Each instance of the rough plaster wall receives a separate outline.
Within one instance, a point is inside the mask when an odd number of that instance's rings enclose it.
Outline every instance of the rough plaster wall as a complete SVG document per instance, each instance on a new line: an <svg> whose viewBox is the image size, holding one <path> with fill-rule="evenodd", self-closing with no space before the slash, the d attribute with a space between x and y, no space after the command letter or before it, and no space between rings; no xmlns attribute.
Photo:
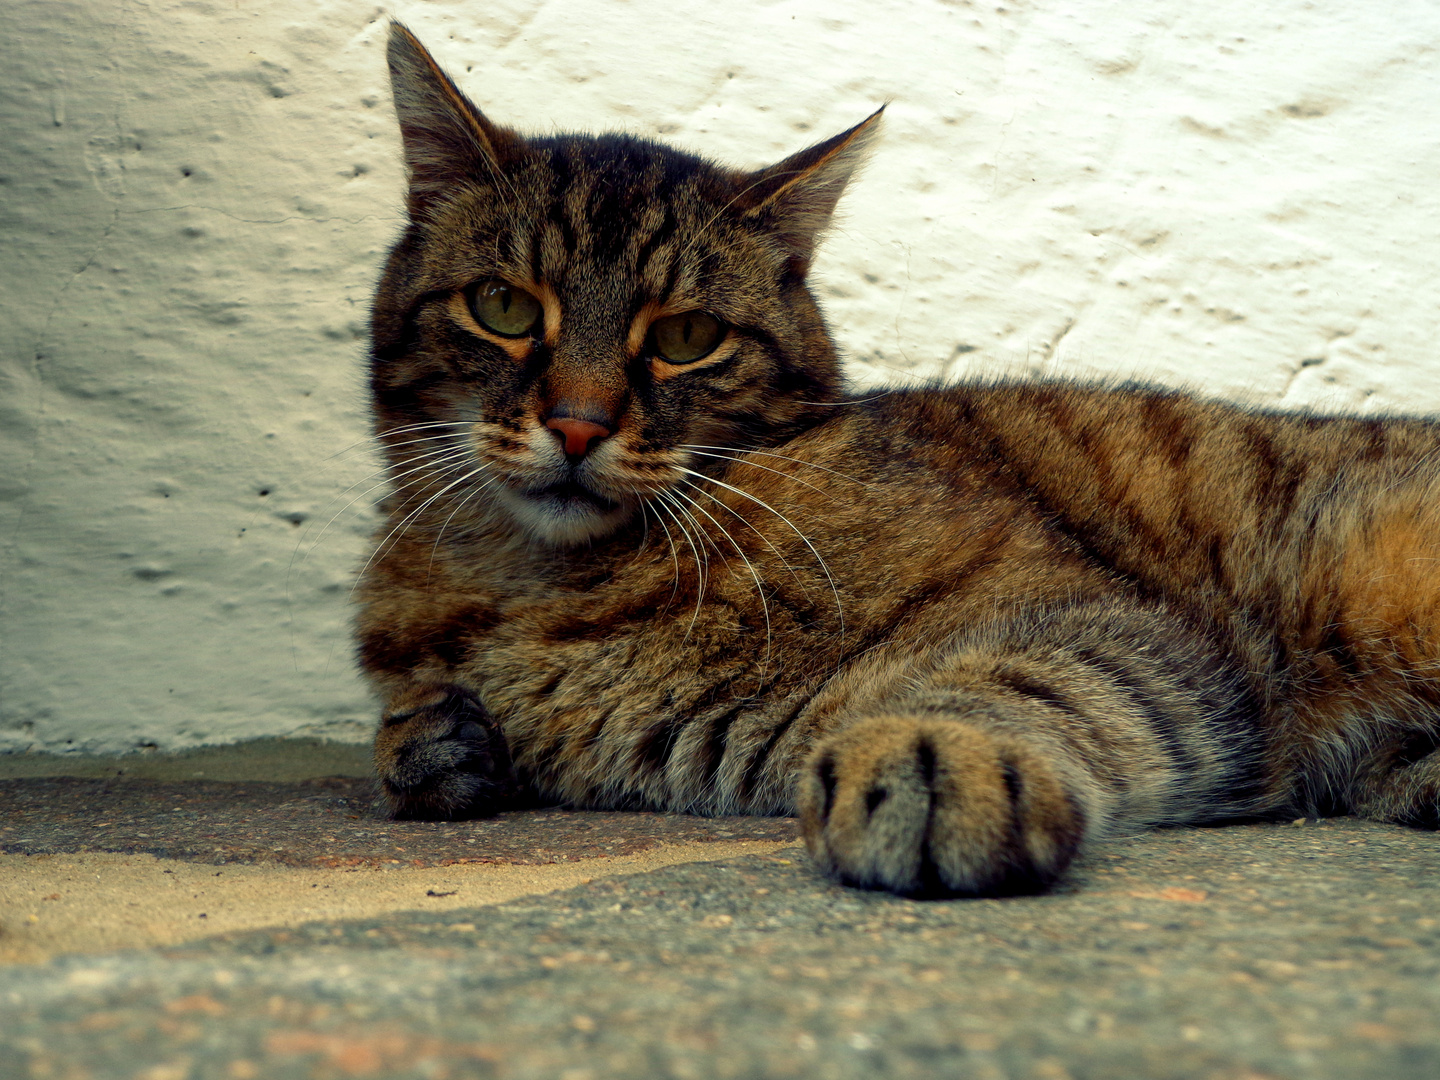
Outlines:
<svg viewBox="0 0 1440 1080"><path fill-rule="evenodd" d="M463 0L396 8L494 118L533 130L623 127L752 167L847 126L889 100L880 155L850 195L815 274L859 384L987 371L1125 374L1271 404L1418 411L1440 407L1440 364L1432 347L1440 257L1440 6L1428 0L1360 4L1190 0L945 3L934 0L729 0L725 3ZM348 657L346 593L371 524L367 451L360 373L366 302L380 257L397 230L401 177L383 65L384 13L353 3L9 0L0 47L0 210L5 245L0 365L0 749L122 750L292 733L364 739L372 710Z"/></svg>

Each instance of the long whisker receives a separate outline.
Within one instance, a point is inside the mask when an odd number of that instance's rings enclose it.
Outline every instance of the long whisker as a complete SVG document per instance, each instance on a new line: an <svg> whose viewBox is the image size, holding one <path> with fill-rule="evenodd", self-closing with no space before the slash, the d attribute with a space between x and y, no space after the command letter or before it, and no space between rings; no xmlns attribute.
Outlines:
<svg viewBox="0 0 1440 1080"><path fill-rule="evenodd" d="M403 477L439 467L437 471L440 476L462 466L468 453L457 453L455 458L420 465L394 476L388 476L348 502L329 519L312 540L307 534L298 541L286 571L286 594L288 598L292 574L297 567L295 556L304 546L304 554L300 556L298 567L303 568L310 554L315 551L333 524L359 502L387 486L409 487L410 483L398 483ZM377 476L387 472L387 468L381 468L350 485L335 496L337 500Z"/></svg>
<svg viewBox="0 0 1440 1080"><path fill-rule="evenodd" d="M479 474L484 470L482 466L458 478L424 500L397 523L376 547L360 571L351 590L352 595L371 566L394 546L392 540L397 543L412 523L431 505L453 488Z"/></svg>
<svg viewBox="0 0 1440 1080"><path fill-rule="evenodd" d="M471 475L490 468L490 464L484 461L476 460L467 450L446 458L409 469L396 477L413 476L420 473L429 473L437 481L442 480L447 474L452 474L472 465L477 467ZM415 479L397 485L397 491L418 486L421 480ZM411 500L407 498L401 505L403 506ZM453 484L442 490L448 491Z"/></svg>
<svg viewBox="0 0 1440 1080"><path fill-rule="evenodd" d="M638 503L638 507L641 517L642 535L634 553L626 564L627 568L631 568L645 555L651 540L652 531L649 512L650 508L642 498ZM660 520L657 515L656 521Z"/></svg>
<svg viewBox="0 0 1440 1080"><path fill-rule="evenodd" d="M372 435L372 439L378 443L384 443L387 437L402 434L409 434L419 431L426 431L449 428L471 429L475 426L476 420L463 420L461 421L431 421L389 428Z"/></svg>
<svg viewBox="0 0 1440 1080"><path fill-rule="evenodd" d="M696 586L697 590L696 602L694 613L681 644L687 642L697 620L702 604L705 585L705 575L702 568L699 551L689 531L682 523L675 509L666 497L666 493L661 492L657 497L660 501L657 505L657 509L663 509L672 519L690 546L694 555L697 578Z"/></svg>
<svg viewBox="0 0 1440 1080"><path fill-rule="evenodd" d="M700 556L696 555L696 607L690 617L690 623L685 630L685 635L680 644L690 641L690 633L696 626L696 619L700 617L701 580L700 573ZM675 528L680 528L680 523L675 516L675 511L663 503L656 503L654 509L662 512L675 523ZM680 561L677 549L675 563L675 593L680 587ZM694 554L696 545L688 533L681 528L680 533ZM671 600L676 594L671 592Z"/></svg>
<svg viewBox="0 0 1440 1080"><path fill-rule="evenodd" d="M472 448L463 445L436 449L413 455L400 465L409 466L399 471L392 471L391 478L398 482L404 477L429 470L442 469L457 461L466 461L476 459ZM391 466L392 470L399 466Z"/></svg>
<svg viewBox="0 0 1440 1080"><path fill-rule="evenodd" d="M467 420L457 421L436 421L419 422L385 429L381 434L385 435L403 433L419 430L441 427L449 427L458 426L467 427L472 425L472 421ZM380 435L373 436L378 439Z"/></svg>
<svg viewBox="0 0 1440 1080"><path fill-rule="evenodd" d="M762 530L758 528L747 518L734 508L717 500L712 500L736 517L761 539L786 569L794 577L803 591L804 584L794 567L788 562L783 554ZM708 497L711 495L704 488L692 481L681 478L680 482Z"/></svg>
<svg viewBox="0 0 1440 1080"><path fill-rule="evenodd" d="M376 548L376 550L361 572L362 576L373 560L381 554L386 545L398 532L402 533L426 508L453 488L484 471L487 466L480 462L477 466L437 491L432 493L410 511L397 523ZM446 474L456 472L463 468L464 464L457 464L442 471L435 479L443 479ZM408 504L408 500L399 507L401 508Z"/></svg>
<svg viewBox="0 0 1440 1080"><path fill-rule="evenodd" d="M398 473L391 473L388 481L398 483L403 477L434 468L438 465L448 468L450 462L462 460L470 455L470 449L467 445L444 446L411 456L404 464L421 463ZM350 485L337 494L338 499L378 475L388 473L393 466L387 465L373 471ZM353 500L345 509L354 504ZM409 486L400 483L400 487Z"/></svg>
<svg viewBox="0 0 1440 1080"><path fill-rule="evenodd" d="M471 422L443 422L437 421L399 427L387 430L386 434L401 434L426 429L442 427L472 427ZM326 457L321 461L329 461L339 457L362 445L373 445L378 442L383 443L382 439L375 435L370 435L365 438L354 442Z"/></svg>
<svg viewBox="0 0 1440 1080"><path fill-rule="evenodd" d="M429 506L455 487L480 474L490 466L479 462L478 467L463 475L430 496L391 529L373 552L357 576L355 584L350 591L352 595L371 566L390 549L392 538L396 538Z"/></svg>
<svg viewBox="0 0 1440 1080"><path fill-rule="evenodd" d="M456 448L448 457L441 454L425 455L438 459L424 462L400 473L386 476L381 482L372 486L332 516L307 550L313 550L330 526L357 502L388 484L401 489L412 485L408 482L401 482L405 477L428 471L434 471L441 475L463 465L470 456L467 448ZM342 490L336 497L340 498L377 476L389 472L386 467L371 473Z"/></svg>
<svg viewBox="0 0 1440 1080"><path fill-rule="evenodd" d="M413 456L424 463L403 472L392 474L388 465L371 471L334 495L326 508L380 475L386 477L354 497L332 515L312 538L312 528L307 528L297 542L286 568L284 589L287 608L291 601L293 576L298 566L303 567L337 520L357 504L388 485L402 489L411 485L403 478L429 469L437 469L441 475L462 465L468 448L449 445L449 441L461 436L464 432L446 432L390 445L397 446L434 441L441 443L438 448ZM388 434L397 434L455 428L468 429L473 424L456 421L431 421L391 428ZM355 442L325 457L322 461L327 469L347 453L363 445L373 450L375 435ZM291 631L293 640L294 624L292 620Z"/></svg>
<svg viewBox="0 0 1440 1080"><path fill-rule="evenodd" d="M427 586L433 571L433 564L443 536L451 521L468 502L497 481L498 477L492 477L476 488L466 492L449 515L441 525L432 548L427 566Z"/></svg>
<svg viewBox="0 0 1440 1080"><path fill-rule="evenodd" d="M402 482L403 478L425 470L439 467L442 472L470 455L468 444L453 444L453 435L427 436L414 442L441 442L440 446L411 456L404 464L413 466L399 473L391 472L395 465L382 465L351 483L331 497L337 501L378 476L389 474L386 480L374 485L348 502L332 516L312 539L309 528L297 543L296 553L304 546L305 554L301 559L302 565L336 520L361 500L390 483L402 488L409 485ZM294 553L287 569L287 590L290 572L294 566ZM333 460L338 454L327 460Z"/></svg>
<svg viewBox="0 0 1440 1080"><path fill-rule="evenodd" d="M708 446L693 444L678 444L681 448L697 451L705 450L724 451L736 454L760 455L807 466L836 476L867 488L871 486L865 482L831 468L814 463L764 450ZM802 483L806 482L781 471L780 475L788 476ZM767 468L766 466L750 463L759 468ZM730 460L742 460L734 458Z"/></svg>
<svg viewBox="0 0 1440 1080"><path fill-rule="evenodd" d="M848 398L837 401L796 401L797 404L813 406L826 406L835 407L867 403L884 397L897 392L897 388L891 388L869 397L856 399Z"/></svg>
<svg viewBox="0 0 1440 1080"><path fill-rule="evenodd" d="M690 469L675 466L680 471L733 492L753 502L772 513L790 527L809 549L827 578L836 603L842 639L845 633L843 606L833 576L823 558L808 537L787 517L762 500L735 486Z"/></svg>
<svg viewBox="0 0 1440 1080"><path fill-rule="evenodd" d="M291 601L293 576L297 568L303 568L335 522L359 502L366 500L375 492L388 487L401 489L411 486L411 482L402 480L405 476L437 468L434 461L394 476L387 476L350 500L330 517L311 540L309 528L298 541L286 568L284 589L287 608ZM334 497L337 501L356 488L377 476L388 472L387 468L380 468L352 484ZM442 477L447 473L464 466L463 455L439 463L438 475ZM292 620L291 629L293 654L294 624ZM351 596L359 582L358 577L351 590ZM297 567L296 555L300 558ZM366 569L371 564L367 560Z"/></svg>
<svg viewBox="0 0 1440 1080"><path fill-rule="evenodd" d="M447 433L427 435L419 438L392 443L377 444L377 449L393 450L401 447L417 445L428 443L453 443L459 440L463 440L464 432L460 433Z"/></svg>
<svg viewBox="0 0 1440 1080"><path fill-rule="evenodd" d="M686 501L702 514L714 525L733 547L748 569L755 583L757 594L761 601L767 634L765 664L768 664L772 656L772 631L767 600L765 596L763 581L752 563L730 533L696 500L681 491L673 490L672 494ZM763 681L763 665L760 673Z"/></svg>
<svg viewBox="0 0 1440 1080"><path fill-rule="evenodd" d="M433 466L436 461L450 457L461 457L474 456L473 448L464 443L441 445L429 450L413 453L403 461L393 464L389 468L393 469L401 465L414 465L417 467L391 474L396 477L403 476L415 471Z"/></svg>
<svg viewBox="0 0 1440 1080"><path fill-rule="evenodd" d="M673 497L673 492L667 491L659 494L660 501L672 511L672 519L685 536L689 542L695 555L699 589L697 605L708 585L709 569L709 553L704 532L700 527L698 520Z"/></svg>
<svg viewBox="0 0 1440 1080"><path fill-rule="evenodd" d="M660 508L656 507L656 519L661 525L665 532L671 551L672 563L675 569L672 584L672 594L667 603L662 615L667 613L678 592L681 570L676 546L668 524L659 512ZM643 501L639 504L643 512L648 504Z"/></svg>
<svg viewBox="0 0 1440 1080"><path fill-rule="evenodd" d="M767 471L808 487L827 498L834 498L831 494L823 489L796 476L768 466L725 454L711 453L701 450L690 448L695 455L715 459L745 464L751 467Z"/></svg>

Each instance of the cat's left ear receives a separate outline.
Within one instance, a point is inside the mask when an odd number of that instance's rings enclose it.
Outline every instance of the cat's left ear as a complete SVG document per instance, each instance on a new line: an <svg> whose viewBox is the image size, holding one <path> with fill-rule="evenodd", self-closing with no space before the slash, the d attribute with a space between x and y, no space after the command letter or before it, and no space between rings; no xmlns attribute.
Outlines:
<svg viewBox="0 0 1440 1080"><path fill-rule="evenodd" d="M792 267L801 277L808 269L821 234L830 222L839 199L852 176L864 162L879 132L884 105L869 117L847 131L742 178L743 192L735 202L746 210L746 216L763 222L780 240L789 253Z"/></svg>

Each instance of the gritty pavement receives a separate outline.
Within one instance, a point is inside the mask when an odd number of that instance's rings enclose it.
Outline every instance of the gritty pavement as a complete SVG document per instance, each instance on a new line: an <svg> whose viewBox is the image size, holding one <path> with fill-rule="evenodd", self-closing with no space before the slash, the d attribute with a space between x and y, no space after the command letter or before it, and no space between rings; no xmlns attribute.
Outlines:
<svg viewBox="0 0 1440 1080"><path fill-rule="evenodd" d="M1035 898L921 903L840 888L817 877L793 841L793 822L539 811L452 825L380 822L363 814L363 781L249 781L20 776L1 782L0 946L0 1077L151 1080L385 1077L447 1078L972 1077L986 1080L1420 1078L1440 1077L1440 837L1348 819L1155 832L1100 844L1055 893ZM228 875L266 880L252 906L259 920L239 929L202 926L182 892L215 888ZM165 942L106 939L85 927L123 925L127 880L185 931ZM370 908L316 900L322 883L345 879ZM45 924L64 920L71 929L46 937Z"/></svg>
<svg viewBox="0 0 1440 1080"><path fill-rule="evenodd" d="M797 830L790 819L734 817L708 819L676 814L542 812L503 815L495 819L459 822L394 822L380 817L372 780L333 776L290 783L200 781L138 781L72 778L0 779L0 852L38 855L80 851L147 852L157 856L225 864L262 862L296 866L344 867L431 866L476 863L542 864L635 854L659 845L724 840L793 841Z"/></svg>

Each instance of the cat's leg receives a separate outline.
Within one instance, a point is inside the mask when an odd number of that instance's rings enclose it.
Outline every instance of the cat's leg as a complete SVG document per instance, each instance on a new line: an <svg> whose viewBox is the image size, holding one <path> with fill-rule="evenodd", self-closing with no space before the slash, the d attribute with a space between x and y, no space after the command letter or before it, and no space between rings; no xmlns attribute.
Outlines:
<svg viewBox="0 0 1440 1080"><path fill-rule="evenodd" d="M475 696L460 686L416 683L389 696L374 743L374 758L380 785L396 818L450 819L460 817L482 816L517 803L520 795L506 741L498 725Z"/></svg>
<svg viewBox="0 0 1440 1080"><path fill-rule="evenodd" d="M1119 829L1218 818L1257 811L1275 800L1263 770L1263 723L1249 684L1215 637L1165 609L1119 599L1022 617L959 637L954 646L916 671L909 690L843 725L820 741L800 774L799 793L806 843L822 869L843 882L911 895L978 895L1036 891L1055 882L1088 839Z"/></svg>

